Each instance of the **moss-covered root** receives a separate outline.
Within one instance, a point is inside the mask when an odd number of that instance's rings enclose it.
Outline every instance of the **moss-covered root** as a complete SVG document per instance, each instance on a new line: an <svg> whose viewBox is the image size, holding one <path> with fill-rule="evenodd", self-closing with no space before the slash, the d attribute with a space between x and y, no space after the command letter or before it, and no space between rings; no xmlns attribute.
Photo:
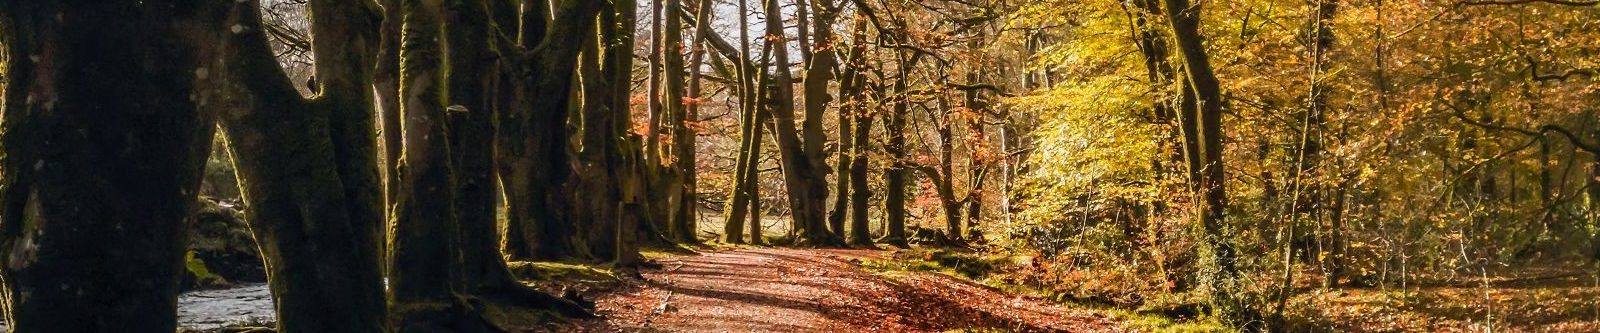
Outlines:
<svg viewBox="0 0 1600 333"><path fill-rule="evenodd" d="M530 287L519 285L504 284L499 286L485 286L481 296L487 301L508 306L540 310L546 310L560 315L567 318L583 319L596 318L596 314L589 309L570 300L558 297Z"/></svg>
<svg viewBox="0 0 1600 333"><path fill-rule="evenodd" d="M454 302L442 303L414 303L391 309L394 319L393 326L401 333L493 333L507 332L490 322L482 313L482 307L470 305L466 300L457 298Z"/></svg>

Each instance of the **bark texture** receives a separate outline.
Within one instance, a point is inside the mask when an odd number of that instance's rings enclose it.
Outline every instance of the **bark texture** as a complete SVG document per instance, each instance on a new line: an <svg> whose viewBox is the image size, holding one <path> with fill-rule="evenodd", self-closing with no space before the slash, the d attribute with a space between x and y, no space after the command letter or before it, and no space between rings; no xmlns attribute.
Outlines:
<svg viewBox="0 0 1600 333"><path fill-rule="evenodd" d="M552 7L547 0L526 0L523 8L553 8L551 19L541 36L532 36L536 32L524 31L524 47L500 51L511 65L514 96L510 106L501 112L496 142L499 155L497 162L508 208L508 226L521 228L515 233L528 247L533 259L561 259L576 255L581 244L567 186L572 167L569 149L569 133L567 125L578 54L586 40L592 37L601 1L562 1ZM544 20L536 13L524 13L523 26L539 25Z"/></svg>
<svg viewBox="0 0 1600 333"><path fill-rule="evenodd" d="M1186 0L1165 0L1165 8L1185 77L1181 92L1188 97L1181 104L1179 118L1186 132L1185 139L1189 146L1187 157L1191 178L1191 189L1195 194L1195 215L1201 222L1204 250L1208 252L1209 262L1202 280L1206 281L1211 304L1216 314L1228 321L1245 323L1256 317L1240 298L1239 275L1236 262L1237 253L1229 236L1230 230L1225 220L1227 200L1222 155L1222 138L1221 119L1223 112L1223 102L1218 81L1203 44L1203 38L1199 32L1201 6Z"/></svg>
<svg viewBox="0 0 1600 333"><path fill-rule="evenodd" d="M208 9L186 1L101 1L14 1L0 4L0 29L6 56L3 127L0 131L0 170L0 258L0 280L4 284L6 319L12 332L71 332L174 331L176 324L176 297L185 241L184 220L193 208L213 129L210 117L199 111L199 101L190 97L197 80L197 63L207 55L197 45L206 31L194 19Z"/></svg>
<svg viewBox="0 0 1600 333"><path fill-rule="evenodd" d="M812 245L832 246L842 244L841 240L827 230L825 218L826 182L823 173L826 165L815 162L805 150L795 120L793 83L788 67L787 44L782 20L766 20L766 40L774 45L773 104L774 135L779 151L794 221L799 230L802 242ZM781 17L779 0L767 0L765 11L770 18Z"/></svg>
<svg viewBox="0 0 1600 333"><path fill-rule="evenodd" d="M383 212L383 193L379 171L374 117L372 69L380 19L375 9L360 3L337 1L311 1L310 19L318 96L303 99L276 62L259 19L259 2L245 0L213 16L215 59L202 77L209 81L197 96L220 117L239 178L249 223L266 261L281 332L382 332L387 330L378 238Z"/></svg>

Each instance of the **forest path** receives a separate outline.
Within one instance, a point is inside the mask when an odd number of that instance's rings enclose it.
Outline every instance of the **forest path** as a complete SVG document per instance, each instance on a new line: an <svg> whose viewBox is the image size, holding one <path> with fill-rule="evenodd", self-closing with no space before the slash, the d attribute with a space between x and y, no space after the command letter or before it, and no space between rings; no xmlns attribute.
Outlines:
<svg viewBox="0 0 1600 333"><path fill-rule="evenodd" d="M643 271L644 281L596 297L602 319L581 323L578 332L937 332L973 330L988 332L1117 332L1122 330L1114 320L1087 311L1005 293L938 273L913 272L887 277L862 270L860 260L886 257L888 251L760 248L729 250L657 259L662 268Z"/></svg>

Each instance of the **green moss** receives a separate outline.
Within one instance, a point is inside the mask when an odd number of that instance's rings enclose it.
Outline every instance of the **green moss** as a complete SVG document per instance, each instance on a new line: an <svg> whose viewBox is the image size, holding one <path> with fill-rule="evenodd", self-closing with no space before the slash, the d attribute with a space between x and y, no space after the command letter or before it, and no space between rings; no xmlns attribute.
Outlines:
<svg viewBox="0 0 1600 333"><path fill-rule="evenodd" d="M889 259L873 260L863 260L862 265L869 270L879 272L902 271L925 272L939 273L972 280L982 282L999 267L1010 259L1004 256L986 256L971 252L939 248L917 248L898 251Z"/></svg>
<svg viewBox="0 0 1600 333"><path fill-rule="evenodd" d="M591 265L554 262L512 262L507 264L514 275L521 279L531 281L562 281L577 282L589 284L605 284L617 282L618 279L612 271L603 267Z"/></svg>
<svg viewBox="0 0 1600 333"><path fill-rule="evenodd" d="M204 261L196 257L196 251L191 251L186 252L185 259L185 267L188 272L196 278L197 284L202 285L220 285L228 283L224 278L212 272L206 265Z"/></svg>
<svg viewBox="0 0 1600 333"><path fill-rule="evenodd" d="M647 246L640 249L641 258L648 260L656 260L675 256L697 254L693 249L678 244L674 244L669 247Z"/></svg>
<svg viewBox="0 0 1600 333"><path fill-rule="evenodd" d="M1222 332L1236 332L1237 330L1230 328L1216 320L1210 318L1195 320L1180 320L1158 314L1142 313L1118 309L1106 310L1123 323L1124 327L1134 331L1158 333L1199 333Z"/></svg>
<svg viewBox="0 0 1600 333"><path fill-rule="evenodd" d="M501 327L520 327L539 332L552 332L559 331L558 327L567 321L566 319L557 314L547 310L530 308L514 304L504 304L492 301L486 303L487 306L482 307L482 314L484 319Z"/></svg>

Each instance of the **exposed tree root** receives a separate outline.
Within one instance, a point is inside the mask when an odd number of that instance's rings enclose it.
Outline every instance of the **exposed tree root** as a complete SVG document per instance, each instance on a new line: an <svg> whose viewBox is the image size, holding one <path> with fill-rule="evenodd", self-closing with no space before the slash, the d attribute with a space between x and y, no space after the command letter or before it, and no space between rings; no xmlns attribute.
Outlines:
<svg viewBox="0 0 1600 333"><path fill-rule="evenodd" d="M585 319L597 317L591 308L583 306L573 300L560 297L517 283L499 283L491 285L487 285L480 289L478 296L484 300L509 306L532 309L547 310L568 318Z"/></svg>
<svg viewBox="0 0 1600 333"><path fill-rule="evenodd" d="M507 332L488 320L483 314L483 306L477 306L472 301L458 297L450 303L430 303L414 304L393 309L391 314L395 320L394 325L396 332L407 333L443 333L447 332L458 333L494 333Z"/></svg>

